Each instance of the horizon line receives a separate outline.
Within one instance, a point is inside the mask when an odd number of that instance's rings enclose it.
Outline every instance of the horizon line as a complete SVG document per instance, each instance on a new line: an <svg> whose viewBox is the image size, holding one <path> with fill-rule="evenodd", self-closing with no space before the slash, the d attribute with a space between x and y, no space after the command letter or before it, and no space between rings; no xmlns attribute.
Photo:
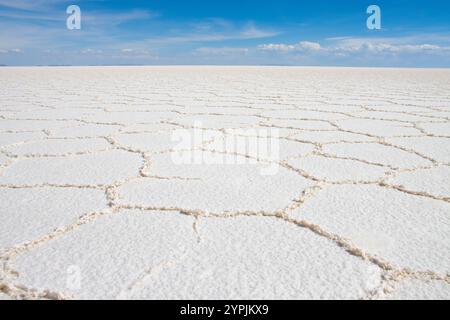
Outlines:
<svg viewBox="0 0 450 320"><path fill-rule="evenodd" d="M19 68L34 67L38 68L43 67L61 68L66 67L279 67L302 68L337 68L360 69L450 69L450 66L437 66L433 67L415 66L354 66L332 65L302 65L280 64L208 64L81 64L77 65L65 64L36 65L14 65L0 64L0 68L12 68L17 67Z"/></svg>

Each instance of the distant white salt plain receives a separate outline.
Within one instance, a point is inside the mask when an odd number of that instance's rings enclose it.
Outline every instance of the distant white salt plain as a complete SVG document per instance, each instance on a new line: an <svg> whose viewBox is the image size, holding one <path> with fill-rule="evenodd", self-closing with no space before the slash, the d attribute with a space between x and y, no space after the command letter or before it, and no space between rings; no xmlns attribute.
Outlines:
<svg viewBox="0 0 450 320"><path fill-rule="evenodd" d="M127 67L43 68L2 68L0 74L0 300L9 299L450 299L450 70L253 67ZM252 150L255 140L267 144ZM254 140L268 134L273 139Z"/></svg>

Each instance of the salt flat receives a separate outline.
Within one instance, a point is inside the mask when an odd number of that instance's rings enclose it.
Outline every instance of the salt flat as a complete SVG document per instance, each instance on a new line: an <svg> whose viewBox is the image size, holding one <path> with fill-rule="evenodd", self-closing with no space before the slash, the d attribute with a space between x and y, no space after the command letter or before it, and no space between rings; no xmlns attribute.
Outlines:
<svg viewBox="0 0 450 320"><path fill-rule="evenodd" d="M0 68L0 299L450 299L450 70L263 67L104 67L12 68ZM257 145L256 140L270 144L270 150Z"/></svg>

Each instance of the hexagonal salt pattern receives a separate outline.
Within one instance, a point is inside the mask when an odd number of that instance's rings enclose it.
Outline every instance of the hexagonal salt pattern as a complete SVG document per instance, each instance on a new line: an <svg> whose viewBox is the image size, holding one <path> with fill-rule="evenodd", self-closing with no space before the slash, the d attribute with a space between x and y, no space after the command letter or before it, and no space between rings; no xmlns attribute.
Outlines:
<svg viewBox="0 0 450 320"><path fill-rule="evenodd" d="M197 238L192 228L193 218L174 213L160 212L131 212L122 214L101 217L94 222L80 227L68 234L52 241L46 246L38 246L27 255L19 258L12 267L24 276L16 280L28 287L40 289L49 288L63 293L74 298L89 298L94 299L119 298L122 292L139 280L140 272L161 268L185 256L192 245L196 243ZM80 277L72 283L70 281L75 275ZM42 277L33 277L35 273L39 273Z"/></svg>
<svg viewBox="0 0 450 320"><path fill-rule="evenodd" d="M196 226L199 242L182 260L161 270L156 274L144 273L139 280L125 295L130 298L144 297L151 299L179 299L189 295L196 299L203 299L207 297L215 299L236 299L243 296L253 299L357 299L379 286L381 281L381 269L355 257L348 258L347 253L328 240L299 227L276 218L262 217L244 217L228 218L230 219L201 219Z"/></svg>
<svg viewBox="0 0 450 320"><path fill-rule="evenodd" d="M0 68L0 299L252 299L449 299L450 260L450 155L450 98L446 89L450 82L449 70L252 67L135 67L43 68ZM268 132L270 144L254 140Z"/></svg>
<svg viewBox="0 0 450 320"><path fill-rule="evenodd" d="M139 155L119 150L101 152L83 155L64 156L56 157L34 157L16 161L5 169L0 177L0 185L16 184L17 185L43 185L47 184L66 185L96 185L111 184L117 181L138 175L139 168L142 164L142 160Z"/></svg>
<svg viewBox="0 0 450 320"><path fill-rule="evenodd" d="M352 160L331 158L320 156L311 156L297 159L293 159L287 162L292 167L308 173L312 176L325 181L340 182L348 181L349 182L372 181L376 181L382 178L386 174L387 169L380 166L376 166Z"/></svg>
<svg viewBox="0 0 450 320"><path fill-rule="evenodd" d="M152 212L126 211L119 214L102 218L52 242L48 246L35 248L26 256L18 259L13 266L22 275L16 281L31 287L40 289L46 287L75 298L137 298L160 299L182 298L189 295L196 299L212 298L216 299L246 297L253 299L264 299L360 298L381 283L381 270L370 263L351 256L328 240L289 223L274 218L260 217L240 217L229 219L203 219L194 225L196 219L171 212ZM70 270L76 270L79 277L77 284L71 282L73 275ZM40 279L26 276L33 271L43 275ZM96 252L93 256L83 254L87 251Z"/></svg>
<svg viewBox="0 0 450 320"><path fill-rule="evenodd" d="M377 164L396 169L401 168L414 168L422 166L431 165L430 161L413 153L377 143L338 143L324 146L323 149L324 153L340 158L357 160L371 164Z"/></svg>
<svg viewBox="0 0 450 320"><path fill-rule="evenodd" d="M2 205L0 212L0 218L2 222L0 225L0 249L11 247L15 245L34 240L51 232L58 227L67 225L76 222L80 216L93 212L104 210L108 208L105 194L102 190L79 188L60 188L45 187L41 188L22 189L14 188L0 188L0 202Z"/></svg>
<svg viewBox="0 0 450 320"><path fill-rule="evenodd" d="M89 139L48 139L30 142L26 142L22 144L3 148L7 153L16 156L28 157L33 156L52 156L89 153L90 152L107 150L111 148L110 144L105 139L91 138Z"/></svg>
<svg viewBox="0 0 450 320"><path fill-rule="evenodd" d="M427 195L438 198L448 200L450 199L450 167L446 166L440 166L442 167L437 167L409 172L408 171L400 173L392 179L392 184L396 185L403 189L419 194Z"/></svg>
<svg viewBox="0 0 450 320"><path fill-rule="evenodd" d="M314 184L305 178L280 166L275 166L267 163L251 164L244 157L239 158L243 163L201 165L191 164L175 164L169 154L152 156L149 175L154 177L136 180L121 185L117 191L120 205L129 206L135 205L145 207L167 209L181 209L219 214L221 213L254 211L253 212L273 212L281 210L299 197L302 192ZM221 155L203 151L203 156L216 157ZM269 174L265 175L266 170Z"/></svg>
<svg viewBox="0 0 450 320"><path fill-rule="evenodd" d="M386 259L397 266L422 271L434 271L442 274L446 273L450 264L450 243L447 238L450 231L450 203L412 195L374 185L335 185L324 189L311 199L307 200L301 208L288 214L297 219L303 219L352 241L356 246L372 254Z"/></svg>

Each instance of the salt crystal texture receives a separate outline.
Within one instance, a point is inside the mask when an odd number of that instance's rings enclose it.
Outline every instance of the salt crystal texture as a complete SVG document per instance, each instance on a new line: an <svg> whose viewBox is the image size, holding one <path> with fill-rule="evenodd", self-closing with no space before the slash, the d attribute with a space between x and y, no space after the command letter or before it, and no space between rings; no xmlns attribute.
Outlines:
<svg viewBox="0 0 450 320"><path fill-rule="evenodd" d="M52 68L0 68L0 299L441 299L450 299L450 117L450 70L265 67L122 67ZM242 138L249 142L263 132L273 135L276 145L271 154L226 143ZM202 137L180 147L177 136Z"/></svg>

